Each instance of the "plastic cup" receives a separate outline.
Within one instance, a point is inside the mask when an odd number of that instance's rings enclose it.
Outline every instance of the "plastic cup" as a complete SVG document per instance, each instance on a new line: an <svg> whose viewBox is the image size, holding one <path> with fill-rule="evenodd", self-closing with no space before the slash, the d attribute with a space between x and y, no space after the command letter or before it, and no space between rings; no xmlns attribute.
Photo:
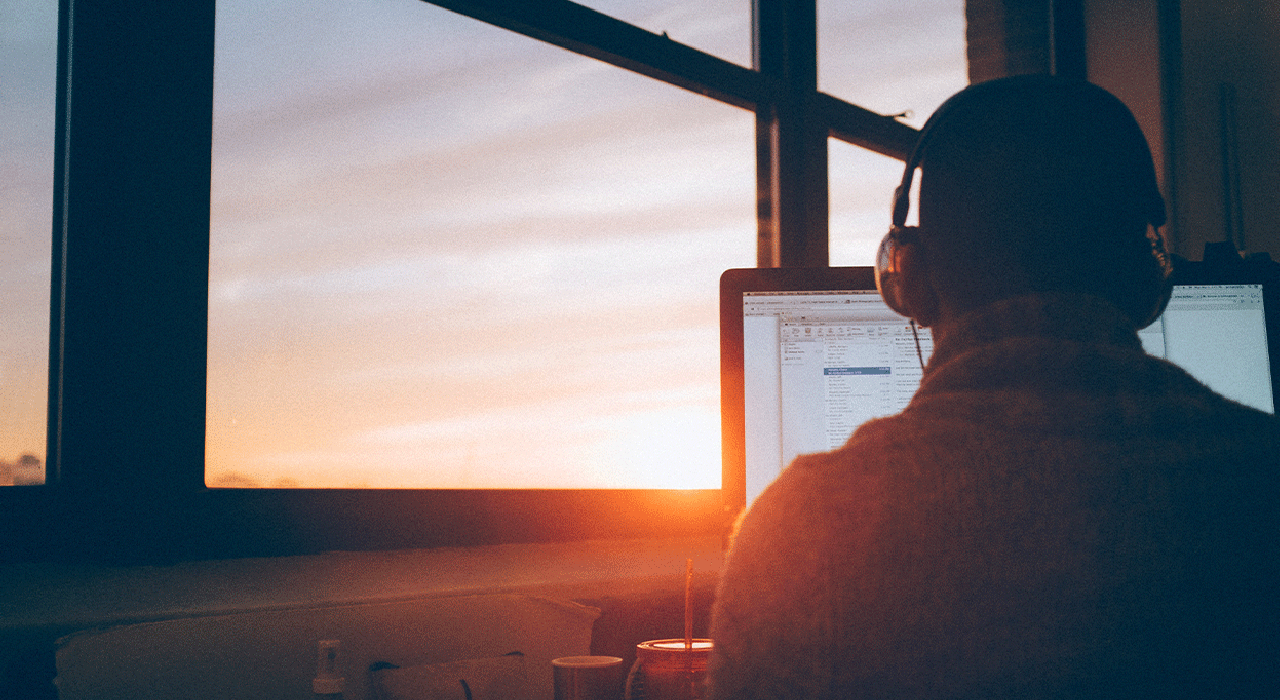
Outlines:
<svg viewBox="0 0 1280 700"><path fill-rule="evenodd" d="M552 661L554 672L554 700L621 700L623 694L624 672L624 660L618 657L608 656L574 656L557 658Z"/></svg>

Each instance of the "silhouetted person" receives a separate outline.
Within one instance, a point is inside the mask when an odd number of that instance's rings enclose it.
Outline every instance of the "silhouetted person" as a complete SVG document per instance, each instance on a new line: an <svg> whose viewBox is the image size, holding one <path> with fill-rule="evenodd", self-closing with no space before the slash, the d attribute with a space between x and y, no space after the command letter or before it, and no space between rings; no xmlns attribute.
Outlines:
<svg viewBox="0 0 1280 700"><path fill-rule="evenodd" d="M1130 112L1114 97L1089 83L1028 75L972 86L945 103L922 130L919 228L906 227L906 192L895 200L894 225L876 265L885 301L933 332L935 348L915 397L902 413L861 426L839 451L799 458L760 496L740 524L723 573L712 618L711 698L1279 698L1278 606L1280 422L1214 393L1174 365L1145 354L1135 331L1155 320L1169 297L1168 269L1158 231L1165 217L1148 146ZM909 191L912 160L902 189Z"/></svg>

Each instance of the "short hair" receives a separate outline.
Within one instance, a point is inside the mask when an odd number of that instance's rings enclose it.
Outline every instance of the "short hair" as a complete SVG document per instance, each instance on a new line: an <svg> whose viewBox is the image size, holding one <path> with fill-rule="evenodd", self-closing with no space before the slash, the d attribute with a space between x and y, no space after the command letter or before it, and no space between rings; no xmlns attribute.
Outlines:
<svg viewBox="0 0 1280 700"><path fill-rule="evenodd" d="M1165 212L1148 143L1130 109L1104 89L1084 81L1037 75L1006 78L971 86L944 103L926 125L921 157L920 221L922 238L938 293L958 296L959 303L980 303L1031 291L1078 291L1104 296L1134 317L1141 315L1152 285L1162 285L1169 273L1157 227L1164 223Z"/></svg>

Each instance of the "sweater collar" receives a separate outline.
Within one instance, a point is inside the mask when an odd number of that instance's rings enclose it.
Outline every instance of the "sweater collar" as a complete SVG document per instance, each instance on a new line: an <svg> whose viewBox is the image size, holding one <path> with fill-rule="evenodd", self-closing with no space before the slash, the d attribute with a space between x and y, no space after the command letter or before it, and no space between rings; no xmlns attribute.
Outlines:
<svg viewBox="0 0 1280 700"><path fill-rule="evenodd" d="M1022 296L1001 300L966 313L951 322L934 329L934 352L929 361L930 368L942 365L959 355L983 346L1014 338L1036 338L1142 349L1136 330L1126 315L1108 301L1092 295L1072 293L1054 293Z"/></svg>

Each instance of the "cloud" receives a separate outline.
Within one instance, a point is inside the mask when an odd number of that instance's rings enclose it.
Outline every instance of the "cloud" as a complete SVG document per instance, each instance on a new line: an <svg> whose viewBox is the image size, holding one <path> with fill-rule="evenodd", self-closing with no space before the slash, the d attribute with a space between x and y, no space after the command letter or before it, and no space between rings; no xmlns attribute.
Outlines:
<svg viewBox="0 0 1280 700"><path fill-rule="evenodd" d="M820 90L883 114L912 113L909 123L919 127L937 105L967 84L964 0L904 0L898 3L819 3Z"/></svg>
<svg viewBox="0 0 1280 700"><path fill-rule="evenodd" d="M339 273L341 269L398 265L405 260L458 259L560 244L569 258L581 247L625 238L658 246L675 234L686 238L731 228L742 231L749 265L754 231L754 147L751 115L647 80L641 85L661 88L651 101L649 93L598 96L595 109L567 110L561 119L538 127L491 133L483 128L466 144L431 143L416 132L358 129L328 138L291 131L278 135L279 145L265 149L229 144L238 155L216 160L213 208L213 271L215 288L243 289L247 279L281 281ZM358 154L364 146L387 155L386 161Z"/></svg>

